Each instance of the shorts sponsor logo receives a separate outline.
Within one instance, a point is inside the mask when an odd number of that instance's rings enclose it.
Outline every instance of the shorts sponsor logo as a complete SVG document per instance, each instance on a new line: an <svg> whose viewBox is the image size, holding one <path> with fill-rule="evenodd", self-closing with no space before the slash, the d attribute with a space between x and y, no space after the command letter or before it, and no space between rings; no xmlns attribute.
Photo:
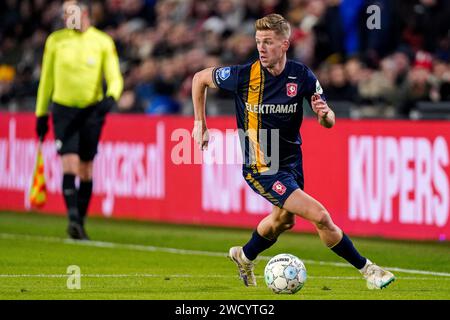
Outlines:
<svg viewBox="0 0 450 320"><path fill-rule="evenodd" d="M279 181L276 181L273 185L272 190L273 190L279 194L279 195L283 195L286 191L286 187Z"/></svg>

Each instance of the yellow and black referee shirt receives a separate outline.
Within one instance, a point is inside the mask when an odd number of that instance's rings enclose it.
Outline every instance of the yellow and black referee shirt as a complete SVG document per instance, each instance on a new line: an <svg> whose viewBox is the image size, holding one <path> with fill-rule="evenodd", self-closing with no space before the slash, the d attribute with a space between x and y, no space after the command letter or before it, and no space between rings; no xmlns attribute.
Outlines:
<svg viewBox="0 0 450 320"><path fill-rule="evenodd" d="M37 98L36 116L41 116L47 114L50 101L72 107L83 108L93 104L103 99L103 92L102 83L105 78L107 85L106 95L118 100L123 90L123 80L119 66L119 60L113 40L110 36L94 27L90 27L84 32L68 29L64 29L53 32L48 38L45 45L41 74Z"/></svg>

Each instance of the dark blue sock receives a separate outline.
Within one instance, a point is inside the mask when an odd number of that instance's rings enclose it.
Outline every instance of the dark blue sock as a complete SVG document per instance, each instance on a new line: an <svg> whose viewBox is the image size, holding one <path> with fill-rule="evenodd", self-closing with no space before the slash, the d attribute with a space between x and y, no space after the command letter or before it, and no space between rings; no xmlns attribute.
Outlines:
<svg viewBox="0 0 450 320"><path fill-rule="evenodd" d="M252 237L248 242L243 248L243 251L246 257L250 260L255 260L259 253L260 253L273 245L277 240L278 239L272 240L263 237L259 235L257 231L255 230L252 235Z"/></svg>
<svg viewBox="0 0 450 320"><path fill-rule="evenodd" d="M343 238L341 240L338 244L330 249L346 260L356 268L359 269L363 268L365 266L367 259L361 256L358 251L354 248L352 241L346 236L348 235L343 234Z"/></svg>

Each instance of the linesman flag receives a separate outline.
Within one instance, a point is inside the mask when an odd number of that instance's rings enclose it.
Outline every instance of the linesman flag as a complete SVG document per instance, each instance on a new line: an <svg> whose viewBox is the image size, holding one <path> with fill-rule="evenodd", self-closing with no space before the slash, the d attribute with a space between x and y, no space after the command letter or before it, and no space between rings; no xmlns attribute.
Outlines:
<svg viewBox="0 0 450 320"><path fill-rule="evenodd" d="M29 198L31 206L38 208L42 207L45 205L47 198L47 192L44 171L44 164L42 152L42 141L39 141L38 148L32 180L31 188Z"/></svg>

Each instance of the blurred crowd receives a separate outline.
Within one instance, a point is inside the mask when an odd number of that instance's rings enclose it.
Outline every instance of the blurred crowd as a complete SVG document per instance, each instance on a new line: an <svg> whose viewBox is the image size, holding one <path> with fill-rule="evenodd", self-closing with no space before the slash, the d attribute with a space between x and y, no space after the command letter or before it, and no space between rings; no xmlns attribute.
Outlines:
<svg viewBox="0 0 450 320"><path fill-rule="evenodd" d="M450 7L447 0L259 0L114 0L98 1L92 0L92 21L95 26L111 35L117 46L125 87L116 112L156 114L192 114L190 94L192 78L195 72L206 67L246 63L258 57L254 39L254 20L270 13L281 13L289 20L293 28L289 57L303 62L312 68L321 82L328 100L346 105L352 105L360 117L408 117L419 101L450 103L450 72L449 57L450 35ZM39 79L41 60L46 37L54 30L62 27L61 1L45 0L5 0L0 3L0 105L2 109L33 111ZM210 114L224 114L232 110L231 96L221 91L213 91L208 98L211 105ZM379 11L366 10L372 5L376 5Z"/></svg>

